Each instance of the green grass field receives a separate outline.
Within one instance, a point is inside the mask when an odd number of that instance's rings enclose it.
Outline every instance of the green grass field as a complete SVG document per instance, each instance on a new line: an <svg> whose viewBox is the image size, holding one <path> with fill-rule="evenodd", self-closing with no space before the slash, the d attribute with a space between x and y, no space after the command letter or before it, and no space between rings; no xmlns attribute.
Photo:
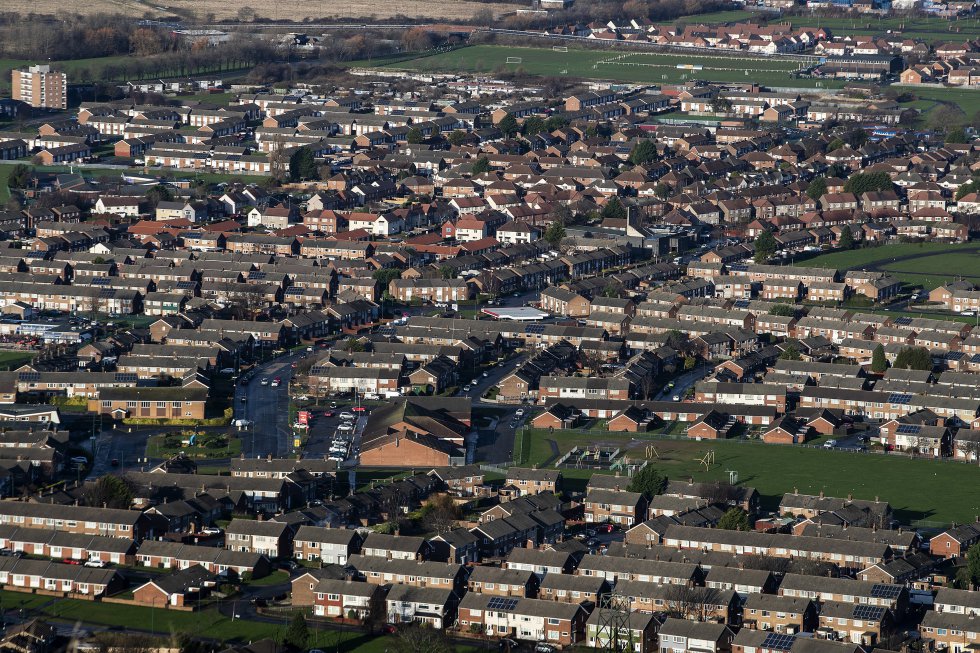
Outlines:
<svg viewBox="0 0 980 653"><path fill-rule="evenodd" d="M53 166L34 166L35 170L42 172L73 173L88 177L110 177L119 178L122 174L138 176L161 177L169 179L197 179L209 184L232 181L237 179L249 183L259 183L268 177L256 175L226 174L188 171L158 168L149 168L144 175L143 168L132 168L127 170L108 168L55 165ZM9 166L0 166L0 172L3 168Z"/></svg>
<svg viewBox="0 0 980 653"><path fill-rule="evenodd" d="M429 72L490 72L500 70L522 70L531 75L579 77L643 83L672 83L697 79L734 82L752 81L773 86L814 86L818 83L828 87L843 84L825 80L793 79L789 73L799 68L799 63L790 60L772 59L736 58L724 55L686 55L573 49L563 52L542 48L525 48L490 45L476 45L457 49L453 51L377 66L383 68ZM677 65L702 65L702 70L678 69ZM520 63L507 63L508 58L520 58Z"/></svg>
<svg viewBox="0 0 980 653"><path fill-rule="evenodd" d="M936 243L906 244L900 243L826 254L798 263L806 267L834 268L839 270L860 269L887 271L897 278L909 284L923 286L927 291L957 278L965 278L980 283L980 246L974 243L958 244L940 244Z"/></svg>
<svg viewBox="0 0 980 653"><path fill-rule="evenodd" d="M764 507L774 509L783 493L797 489L802 492L872 499L877 496L888 500L898 513L900 520L908 522L963 522L980 513L980 495L975 489L980 481L980 467L961 463L911 459L901 456L854 453L817 448L770 445L749 441L697 441L635 438L628 434L582 433L530 429L528 436L530 455L525 464L540 464L552 456L548 438L553 439L563 454L574 446L605 445L621 446L634 461L645 458L647 444L654 444L659 455L650 462L671 479L728 480L728 470L738 471L741 484L754 487L763 495ZM596 471L590 469L571 469L562 471L574 487L585 483ZM709 450L714 450L715 462L707 472L699 462Z"/></svg>
<svg viewBox="0 0 980 653"><path fill-rule="evenodd" d="M15 351L5 350L0 352L0 370L9 370L14 369L31 361L38 352L32 351Z"/></svg>
<svg viewBox="0 0 980 653"><path fill-rule="evenodd" d="M963 40L980 36L980 19L972 18L963 18L956 20L947 20L940 18L907 18L898 16L877 18L873 17L835 18L816 15L814 16L793 16L780 19L789 21L796 27L828 28L835 34L882 34L889 30L900 30L906 38L920 38L929 42L953 40Z"/></svg>
<svg viewBox="0 0 980 653"><path fill-rule="evenodd" d="M938 88L921 88L913 86L905 86L901 88L906 89L915 95L917 100L903 105L918 109L925 114L944 103L950 103L960 108L968 119L972 119L974 115L980 112L980 90L972 89Z"/></svg>

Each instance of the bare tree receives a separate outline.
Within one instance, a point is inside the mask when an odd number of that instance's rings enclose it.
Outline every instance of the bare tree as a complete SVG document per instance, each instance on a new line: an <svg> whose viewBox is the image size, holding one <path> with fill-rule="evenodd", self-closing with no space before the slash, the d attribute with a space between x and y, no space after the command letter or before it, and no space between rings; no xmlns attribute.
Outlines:
<svg viewBox="0 0 980 653"><path fill-rule="evenodd" d="M969 461L975 461L980 463L980 440L966 440L956 444L955 447L962 451L968 462Z"/></svg>
<svg viewBox="0 0 980 653"><path fill-rule="evenodd" d="M284 137L280 134L275 134L271 140L271 145L269 155L270 171L270 175L275 181L280 182L286 179L289 174L289 161L290 157L287 151Z"/></svg>
<svg viewBox="0 0 980 653"><path fill-rule="evenodd" d="M717 608L720 601L718 589L706 587L692 587L685 585L671 585L667 586L665 594L665 602L668 614L677 618L699 621L706 621Z"/></svg>

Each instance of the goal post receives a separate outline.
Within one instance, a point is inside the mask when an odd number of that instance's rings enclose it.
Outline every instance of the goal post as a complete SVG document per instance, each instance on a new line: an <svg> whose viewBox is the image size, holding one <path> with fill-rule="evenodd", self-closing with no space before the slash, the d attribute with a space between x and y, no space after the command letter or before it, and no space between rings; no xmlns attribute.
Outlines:
<svg viewBox="0 0 980 653"><path fill-rule="evenodd" d="M508 64L521 64L522 62L522 57L516 57L508 56L506 60L507 65Z"/></svg>

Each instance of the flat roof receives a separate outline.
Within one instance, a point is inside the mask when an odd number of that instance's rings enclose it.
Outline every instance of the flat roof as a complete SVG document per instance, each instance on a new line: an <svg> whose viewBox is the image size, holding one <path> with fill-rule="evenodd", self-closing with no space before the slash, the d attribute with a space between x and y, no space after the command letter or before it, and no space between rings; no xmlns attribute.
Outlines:
<svg viewBox="0 0 980 653"><path fill-rule="evenodd" d="M484 308L481 312L494 318L500 320L531 321L539 321L550 317L549 313L530 307L504 307L500 308Z"/></svg>

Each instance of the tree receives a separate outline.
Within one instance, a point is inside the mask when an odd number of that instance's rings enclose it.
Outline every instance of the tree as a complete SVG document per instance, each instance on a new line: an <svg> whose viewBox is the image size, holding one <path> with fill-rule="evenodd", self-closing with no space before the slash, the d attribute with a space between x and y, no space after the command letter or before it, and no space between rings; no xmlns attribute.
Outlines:
<svg viewBox="0 0 980 653"><path fill-rule="evenodd" d="M362 342L357 338L353 337L349 337L344 343L343 350L348 353L355 353L364 351L364 346Z"/></svg>
<svg viewBox="0 0 980 653"><path fill-rule="evenodd" d="M827 153L832 152L845 146L846 145L845 141L840 138L835 138L828 144L827 149Z"/></svg>
<svg viewBox="0 0 980 653"><path fill-rule="evenodd" d="M796 314L796 310L794 306L783 303L776 303L769 309L768 314L772 316L789 317L794 317Z"/></svg>
<svg viewBox="0 0 980 653"><path fill-rule="evenodd" d="M719 605L725 603L721 599L720 592L716 588L704 587L690 587L686 585L670 584L664 587L664 597L666 610L669 616L682 619L696 621L706 621L712 613L718 609Z"/></svg>
<svg viewBox="0 0 980 653"><path fill-rule="evenodd" d="M849 225L843 225L841 229L841 233L839 238L838 245L841 249L848 250L853 249L855 243L853 233Z"/></svg>
<svg viewBox="0 0 980 653"><path fill-rule="evenodd" d="M289 176L292 181L308 180L315 179L317 175L317 166L311 150L306 147L300 147L293 152L289 159Z"/></svg>
<svg viewBox="0 0 980 653"><path fill-rule="evenodd" d="M632 149L628 157L629 164L637 165L641 165L654 160L657 156L657 149L655 144L652 140L646 139L638 142Z"/></svg>
<svg viewBox="0 0 980 653"><path fill-rule="evenodd" d="M299 650L305 650L309 639L309 630L305 618L302 613L297 612L291 621L284 635L284 642L293 648Z"/></svg>
<svg viewBox="0 0 980 653"><path fill-rule="evenodd" d="M888 369L888 364L885 356L885 352L882 344L878 344L873 351L871 365L871 371L877 374L882 374Z"/></svg>
<svg viewBox="0 0 980 653"><path fill-rule="evenodd" d="M374 272L372 276L385 291L389 288L391 281L400 278L402 273L401 269L389 268L380 268Z"/></svg>
<svg viewBox="0 0 980 653"><path fill-rule="evenodd" d="M490 171L490 163L488 157L481 157L473 164L471 172L473 176L479 175Z"/></svg>
<svg viewBox="0 0 980 653"><path fill-rule="evenodd" d="M237 19L242 22L253 22L257 17L257 12L251 7L246 5L239 8L237 12Z"/></svg>
<svg viewBox="0 0 980 653"><path fill-rule="evenodd" d="M132 484L127 480L117 475L105 475L86 485L84 499L86 505L94 507L105 507L119 509L130 509L134 497Z"/></svg>
<svg viewBox="0 0 980 653"><path fill-rule="evenodd" d="M169 186L162 184L158 184L146 191L145 196L149 202L155 206L161 202L168 201L172 201L174 198L174 194L172 190Z"/></svg>
<svg viewBox="0 0 980 653"><path fill-rule="evenodd" d="M664 490L667 484L667 478L656 470L653 466L648 464L631 478L626 490L632 492L642 493L648 498L658 495Z"/></svg>
<svg viewBox="0 0 980 653"><path fill-rule="evenodd" d="M457 276L456 272L454 268L448 265L444 265L439 268L440 277L445 280L453 279Z"/></svg>
<svg viewBox="0 0 980 653"><path fill-rule="evenodd" d="M406 140L408 144L417 144L422 143L424 137L422 132L420 128L413 126L409 130L406 134Z"/></svg>
<svg viewBox="0 0 980 653"><path fill-rule="evenodd" d="M23 189L28 187L32 177L31 168L24 164L15 164L12 168L9 174L7 184L11 189Z"/></svg>
<svg viewBox="0 0 980 653"><path fill-rule="evenodd" d="M717 95L711 102L712 111L716 113L728 113L732 108L732 102L728 99Z"/></svg>
<svg viewBox="0 0 980 653"><path fill-rule="evenodd" d="M966 195L971 193L980 192L980 179L973 179L971 181L961 185L956 189L955 198L957 201Z"/></svg>
<svg viewBox="0 0 980 653"><path fill-rule="evenodd" d="M515 135L519 130L519 126L515 117L511 113L506 113L497 124L497 126L504 135L509 137Z"/></svg>
<svg viewBox="0 0 980 653"><path fill-rule="evenodd" d="M626 208L617 197L612 197L604 204L600 213L601 217L604 219L608 218L617 219L624 219L628 217Z"/></svg>
<svg viewBox="0 0 980 653"><path fill-rule="evenodd" d="M980 544L974 544L968 549L966 557L967 564L966 571L972 588L976 588L980 583Z"/></svg>
<svg viewBox="0 0 980 653"><path fill-rule="evenodd" d="M806 195L815 201L820 199L823 195L827 193L827 186L825 177L820 176L814 179L808 186L806 190Z"/></svg>
<svg viewBox="0 0 980 653"><path fill-rule="evenodd" d="M848 178L844 186L844 191L858 195L868 192L871 192L892 190L892 182L890 176L885 172L876 172L872 173L857 173Z"/></svg>
<svg viewBox="0 0 980 653"><path fill-rule="evenodd" d="M751 525L746 512L740 508L736 507L732 507L722 516L718 523L717 528L726 530L747 531L751 530Z"/></svg>
<svg viewBox="0 0 980 653"><path fill-rule="evenodd" d="M521 132L525 137L530 137L540 133L546 131L546 123L543 118L536 116L527 117L521 126Z"/></svg>
<svg viewBox="0 0 980 653"><path fill-rule="evenodd" d="M429 624L416 623L400 625L397 634L393 636L387 644L393 653L455 653L455 646L443 630L432 628Z"/></svg>
<svg viewBox="0 0 980 653"><path fill-rule="evenodd" d="M684 352L688 350L690 343L689 334L678 330L670 330L666 334L664 345L679 352Z"/></svg>
<svg viewBox="0 0 980 653"><path fill-rule="evenodd" d="M556 222L564 226L571 223L574 217L573 213L569 206L563 203L555 203L549 214L552 222Z"/></svg>
<svg viewBox="0 0 980 653"><path fill-rule="evenodd" d="M964 111L954 104L943 104L929 111L928 127L942 131L946 131L959 128L967 121L967 117Z"/></svg>
<svg viewBox="0 0 980 653"><path fill-rule="evenodd" d="M944 140L947 143L968 143L968 138L966 132L961 126L948 131Z"/></svg>
<svg viewBox="0 0 980 653"><path fill-rule="evenodd" d="M662 200L666 200L670 195L672 191L671 187L667 183L659 182L654 188L654 193L658 198Z"/></svg>
<svg viewBox="0 0 980 653"><path fill-rule="evenodd" d="M894 367L898 369L927 370L933 370L933 365L932 358L929 350L924 347L904 347L899 352L894 363Z"/></svg>
<svg viewBox="0 0 980 653"><path fill-rule="evenodd" d="M777 243L772 233L764 230L757 237L754 244L754 259L756 263L764 263L774 256L777 250Z"/></svg>
<svg viewBox="0 0 980 653"><path fill-rule="evenodd" d="M560 245L562 241L566 236L566 231L564 226L560 222L555 221L548 226L543 235L543 239L550 244L553 248L557 249Z"/></svg>
<svg viewBox="0 0 980 653"><path fill-rule="evenodd" d="M785 360L801 360L801 355L797 347L792 344L788 344L779 356L780 359Z"/></svg>
<svg viewBox="0 0 980 653"><path fill-rule="evenodd" d="M463 144L467 141L468 137L467 133L465 131L457 129L450 133L446 140L452 145L455 146L459 146Z"/></svg>
<svg viewBox="0 0 980 653"><path fill-rule="evenodd" d="M695 368L697 363L697 359L693 356L685 356L683 366L684 371L690 371Z"/></svg>
<svg viewBox="0 0 980 653"><path fill-rule="evenodd" d="M443 533L453 530L463 515L459 507L448 494L440 494L432 497L423 505L419 512L419 517L426 530L437 533Z"/></svg>

